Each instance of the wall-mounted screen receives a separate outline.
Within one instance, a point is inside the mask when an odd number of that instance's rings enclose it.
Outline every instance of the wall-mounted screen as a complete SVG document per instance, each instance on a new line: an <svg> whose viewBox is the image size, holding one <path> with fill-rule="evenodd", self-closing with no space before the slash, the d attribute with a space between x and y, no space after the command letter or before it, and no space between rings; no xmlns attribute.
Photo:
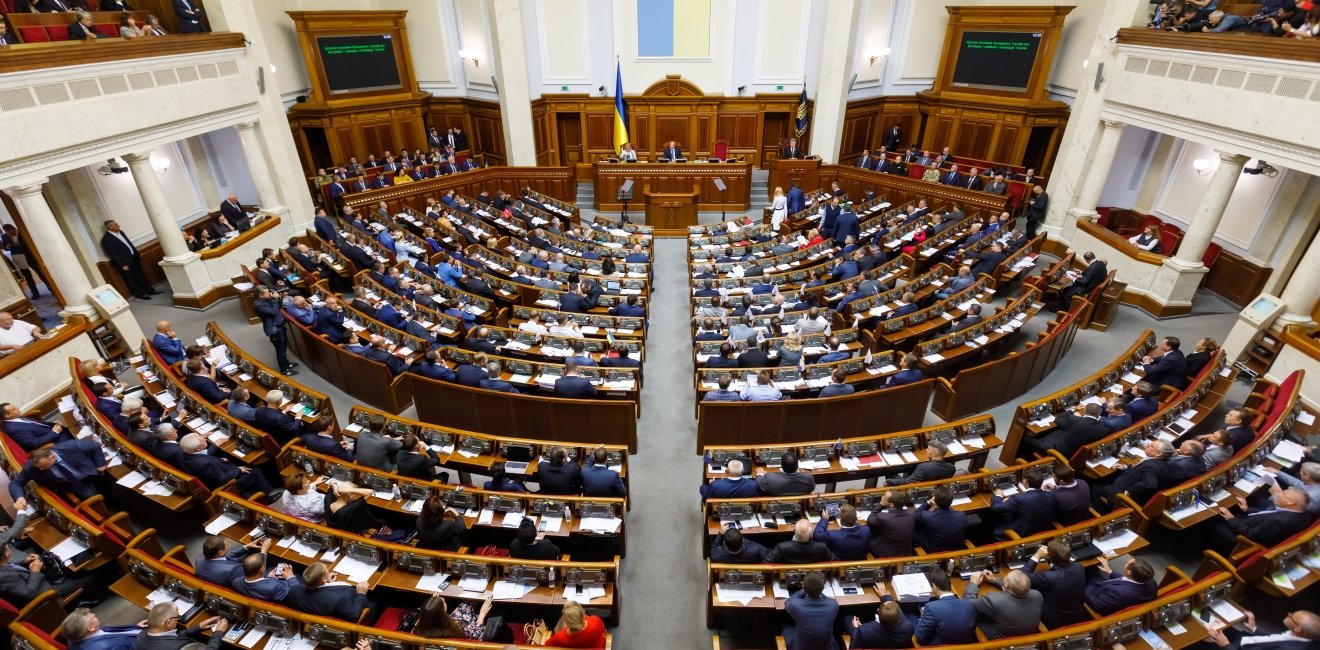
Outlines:
<svg viewBox="0 0 1320 650"><path fill-rule="evenodd" d="M316 38L324 75L331 95L394 89L401 86L394 42L391 34L374 34L349 36L324 36Z"/></svg>
<svg viewBox="0 0 1320 650"><path fill-rule="evenodd" d="M1042 33L1020 32L980 32L968 31L963 33L952 83L953 87L1014 91L1024 91L1028 85L1042 37Z"/></svg>

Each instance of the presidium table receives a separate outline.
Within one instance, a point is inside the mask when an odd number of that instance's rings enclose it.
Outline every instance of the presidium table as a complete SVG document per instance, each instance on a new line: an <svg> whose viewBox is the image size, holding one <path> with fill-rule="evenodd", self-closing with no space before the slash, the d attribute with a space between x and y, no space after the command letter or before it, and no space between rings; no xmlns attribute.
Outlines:
<svg viewBox="0 0 1320 650"><path fill-rule="evenodd" d="M751 164L746 162L624 163L596 162L593 167L594 208L599 211L621 211L625 205L619 198L619 189L629 180L633 181L629 212L645 212L646 223L660 231L675 230L685 236L687 226L697 224L698 211L726 211L739 213L750 209ZM716 180L724 184L725 190L721 191Z"/></svg>

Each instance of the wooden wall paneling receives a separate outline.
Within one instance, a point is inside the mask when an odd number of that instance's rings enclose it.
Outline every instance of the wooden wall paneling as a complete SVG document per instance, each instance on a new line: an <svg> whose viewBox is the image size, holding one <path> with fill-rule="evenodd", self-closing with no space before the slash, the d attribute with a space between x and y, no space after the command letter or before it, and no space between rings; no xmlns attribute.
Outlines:
<svg viewBox="0 0 1320 650"><path fill-rule="evenodd" d="M689 141L690 130L688 114L655 114L654 119L655 147L657 151L666 143L671 140L677 141L684 152L690 158L698 145Z"/></svg>
<svg viewBox="0 0 1320 650"><path fill-rule="evenodd" d="M1020 159L1023 146L1024 131L1018 125L1001 123L999 129L996 145L991 154L987 159L997 161L1008 161Z"/></svg>
<svg viewBox="0 0 1320 650"><path fill-rule="evenodd" d="M588 160L593 161L603 157L610 157L614 153L614 119L613 114L592 113L585 115L585 123L584 127Z"/></svg>

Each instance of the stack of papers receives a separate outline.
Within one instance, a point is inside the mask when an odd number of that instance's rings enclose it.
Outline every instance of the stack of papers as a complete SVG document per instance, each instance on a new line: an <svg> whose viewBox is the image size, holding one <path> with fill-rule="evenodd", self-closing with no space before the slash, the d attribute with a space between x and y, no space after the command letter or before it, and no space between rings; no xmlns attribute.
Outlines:
<svg viewBox="0 0 1320 650"><path fill-rule="evenodd" d="M467 591L481 593L485 593L490 582L490 578L476 577L466 577L459 581L458 585L463 591Z"/></svg>
<svg viewBox="0 0 1320 650"><path fill-rule="evenodd" d="M603 517L585 517L580 520L579 529L611 534L616 533L621 523L621 519L614 517L605 518Z"/></svg>
<svg viewBox="0 0 1320 650"><path fill-rule="evenodd" d="M496 581L494 588L493 597L496 600L519 600L536 587L525 584L506 581Z"/></svg>
<svg viewBox="0 0 1320 650"><path fill-rule="evenodd" d="M352 557L345 555L334 565L333 570L349 582L354 583L367 580L374 574L378 567L378 564L370 564Z"/></svg>
<svg viewBox="0 0 1320 650"><path fill-rule="evenodd" d="M716 598L717 602L724 603L736 602L746 607L754 599L765 595L764 588L750 587L732 587L717 583L716 586Z"/></svg>
<svg viewBox="0 0 1320 650"><path fill-rule="evenodd" d="M1122 533L1106 539L1094 540L1094 545L1107 555L1111 555L1115 553L1120 549L1128 547L1138 539L1138 535L1130 530L1126 530Z"/></svg>
<svg viewBox="0 0 1320 650"><path fill-rule="evenodd" d="M930 584L924 573L914 573L912 574L899 574L892 577L891 583L899 603L918 603L930 601L931 591Z"/></svg>
<svg viewBox="0 0 1320 650"><path fill-rule="evenodd" d="M565 585L563 596L566 600L570 600L585 604L589 603L591 600L604 597L606 593L604 586L583 586L581 593L578 593L577 587L572 585ZM762 596L763 592L756 595Z"/></svg>

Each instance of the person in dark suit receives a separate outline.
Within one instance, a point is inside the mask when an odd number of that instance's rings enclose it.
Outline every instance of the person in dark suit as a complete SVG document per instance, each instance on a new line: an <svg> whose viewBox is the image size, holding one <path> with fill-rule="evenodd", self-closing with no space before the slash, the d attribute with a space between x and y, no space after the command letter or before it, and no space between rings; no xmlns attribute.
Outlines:
<svg viewBox="0 0 1320 650"><path fill-rule="evenodd" d="M932 497L928 502L920 504L916 510L916 526L914 532L914 543L928 553L935 553L965 549L967 515L952 508L954 493L948 486L942 486L935 489Z"/></svg>
<svg viewBox="0 0 1320 650"><path fill-rule="evenodd" d="M777 365L771 358L767 350L768 344L761 343L758 339L757 334L753 333L746 338L747 349L740 354L737 359L737 367L742 368L759 368L772 367Z"/></svg>
<svg viewBox="0 0 1320 650"><path fill-rule="evenodd" d="M245 466L236 466L208 453L206 441L196 434L188 434L181 439L179 443L183 452L182 469L195 477L212 490L219 489L230 481L235 481L239 492L245 496L260 492L266 496L268 502L277 502L282 495L283 490L273 490L262 472Z"/></svg>
<svg viewBox="0 0 1320 650"><path fill-rule="evenodd" d="M792 450L786 450L780 456L780 472L770 472L758 467L755 482L762 496L787 496L808 494L814 491L815 485L814 478L810 474L799 471L799 460L796 453Z"/></svg>
<svg viewBox="0 0 1320 650"><path fill-rule="evenodd" d="M796 522L792 539L778 544L768 553L765 559L766 563L791 564L805 564L832 561L835 557L824 542L813 541L814 527L807 518L802 518Z"/></svg>
<svg viewBox="0 0 1320 650"><path fill-rule="evenodd" d="M671 160L676 160L683 157L682 151L677 142L671 141L666 144L659 157Z"/></svg>
<svg viewBox="0 0 1320 650"><path fill-rule="evenodd" d="M1093 491L1093 505L1099 510L1107 511L1115 506L1114 498L1117 494L1126 493L1139 505L1143 504L1158 491L1171 485L1171 474L1168 461L1174 454L1174 449L1169 443L1162 440L1153 440L1146 443L1143 450L1147 458L1128 469L1121 463L1115 466L1121 472L1111 485L1101 487Z"/></svg>
<svg viewBox="0 0 1320 650"><path fill-rule="evenodd" d="M90 498L100 491L108 491L103 472L109 466L100 444L91 440L76 439L57 443L51 447L35 450L28 455L27 461L9 483L9 492L17 510L21 510L26 502L23 489L29 481L35 481L40 485L58 493L71 492L80 499Z"/></svg>
<svg viewBox="0 0 1320 650"><path fill-rule="evenodd" d="M370 344L370 348L365 355L367 358L381 363L387 367L393 377L407 371L408 366L405 361L388 350L386 346L386 340L380 336L373 336Z"/></svg>
<svg viewBox="0 0 1320 650"><path fill-rule="evenodd" d="M598 395L598 390L587 379L578 374L578 362L573 359L567 359L564 365L565 374L554 382L554 396L578 399L595 399Z"/></svg>
<svg viewBox="0 0 1320 650"><path fill-rule="evenodd" d="M270 602L282 602L287 596L291 586L300 582L289 567L285 565L266 571L266 553L256 553L245 557L242 563L244 574L231 582L230 588L242 595Z"/></svg>
<svg viewBox="0 0 1320 650"><path fill-rule="evenodd" d="M907 353L900 361L900 371L889 377L886 386L892 387L910 384L924 380L924 375L918 366L920 359L915 354Z"/></svg>
<svg viewBox="0 0 1320 650"><path fill-rule="evenodd" d="M1055 449L1067 460L1083 446L1101 439L1111 432L1100 420L1102 409L1099 404L1089 403L1084 405L1080 404L1071 411L1066 411L1056 416L1053 430L1043 435L1023 438L1019 457L1030 459L1051 449Z"/></svg>
<svg viewBox="0 0 1320 650"><path fill-rule="evenodd" d="M1096 576L1090 579L1084 590L1084 600L1086 605L1102 616L1107 616L1126 608L1148 602L1156 597L1157 591L1153 568L1145 559L1136 558L1130 560L1122 574L1112 570L1106 557L1102 555L1097 558L1099 572Z"/></svg>
<svg viewBox="0 0 1320 650"><path fill-rule="evenodd" d="M1067 287L1060 292L1059 303L1059 309L1067 309L1071 302L1073 296L1087 296L1098 285L1104 280L1108 272L1106 264L1103 260L1098 260L1093 252L1088 251L1082 256L1087 265L1083 272Z"/></svg>
<svg viewBox="0 0 1320 650"><path fill-rule="evenodd" d="M1290 487L1278 491L1273 495L1271 507L1261 508L1248 508L1245 499L1239 498L1239 503L1244 510L1243 514L1237 515L1227 508L1218 508L1223 519L1217 522L1211 532L1211 547L1226 557L1230 556L1236 545L1238 535L1267 548L1277 545L1307 528L1311 523L1311 517L1307 510L1310 498L1302 488Z"/></svg>
<svg viewBox="0 0 1320 650"><path fill-rule="evenodd" d="M973 643L975 639L976 610L973 601L959 598L952 590L948 574L942 569L936 568L926 573L931 589L931 600L925 605L914 629L914 636L921 645L936 645Z"/></svg>
<svg viewBox="0 0 1320 650"><path fill-rule="evenodd" d="M62 441L73 440L72 436L65 430L61 424L50 424L39 420L23 417L17 406L11 403L1 403L0 408L0 417L4 417L0 424L0 429L17 443L25 450L30 452L45 445Z"/></svg>
<svg viewBox="0 0 1320 650"><path fill-rule="evenodd" d="M740 459L729 460L726 470L728 478L716 478L700 487L700 492L703 499L744 498L758 497L760 493L757 482L745 476L746 467Z"/></svg>
<svg viewBox="0 0 1320 650"><path fill-rule="evenodd" d="M68 40L74 41L89 40L95 40L100 38L93 28L94 17L90 12L82 11L77 11L75 14L75 20L66 27Z"/></svg>
<svg viewBox="0 0 1320 650"><path fill-rule="evenodd" d="M980 190L983 186L983 180L977 168L972 167L965 178L960 181L960 186L966 189L973 190Z"/></svg>
<svg viewBox="0 0 1320 650"><path fill-rule="evenodd" d="M1133 423L1139 423L1154 414L1159 409L1158 394L1158 389L1147 381L1139 381L1132 389L1133 398L1127 403L1126 410L1131 417Z"/></svg>
<svg viewBox="0 0 1320 650"><path fill-rule="evenodd" d="M610 356L606 355L602 357L600 363L601 367L628 368L640 368L640 361L636 359L631 358L629 349L625 346L620 345L614 350L618 356Z"/></svg>
<svg viewBox="0 0 1320 650"><path fill-rule="evenodd" d="M581 467L569 458L567 451L563 446L556 446L548 452L548 461L538 463L534 477L539 487L539 493L543 494L566 495L577 495L582 493L582 478Z"/></svg>
<svg viewBox="0 0 1320 650"><path fill-rule="evenodd" d="M100 243L103 251L115 266L131 293L141 299L148 299L152 296L161 293L153 289L143 273L139 251L125 233L124 234L116 220L105 221L106 231L103 235Z"/></svg>
<svg viewBox="0 0 1320 650"><path fill-rule="evenodd" d="M227 586L243 574L242 560L252 553L266 553L274 540L269 537L230 549L226 537L213 534L205 539L202 546L202 555L194 561L194 571L198 578L210 583Z"/></svg>
<svg viewBox="0 0 1320 650"><path fill-rule="evenodd" d="M721 534L715 537L709 552L710 561L714 563L741 564L760 564L764 562L767 551L765 547L753 540L745 538L737 528L729 527Z"/></svg>
<svg viewBox="0 0 1320 650"><path fill-rule="evenodd" d="M869 551L875 557L905 557L913 554L913 546L917 516L915 511L908 508L907 494L902 491L890 489L882 495L879 508L871 514L867 522L870 532Z"/></svg>
<svg viewBox="0 0 1320 650"><path fill-rule="evenodd" d="M263 286L258 289L256 297L253 301L253 309L262 321L263 332L271 343L275 351L276 359L281 375L292 376L298 374L295 368L298 364L290 362L287 355L288 346L287 331L287 324L280 306L280 302L269 288Z"/></svg>
<svg viewBox="0 0 1320 650"><path fill-rule="evenodd" d="M1049 197L1042 186L1035 184L1032 188L1032 197L1028 202L1026 213L1027 228L1026 237L1030 239L1035 237L1041 223L1045 220L1049 204Z"/></svg>
<svg viewBox="0 0 1320 650"><path fill-rule="evenodd" d="M433 492L425 501L415 524L418 548L431 550L456 551L463 545L463 541L468 531L463 515L456 510L445 505L443 498L440 494Z"/></svg>
<svg viewBox="0 0 1320 650"><path fill-rule="evenodd" d="M408 370L424 377L450 382L456 381L456 374L443 363L440 350L432 349L423 354L423 361L413 366Z"/></svg>
<svg viewBox="0 0 1320 650"><path fill-rule="evenodd" d="M1038 549L1021 569L1030 579L1032 589L1038 591L1050 605L1042 611L1042 621L1047 628L1054 629L1087 620L1089 616L1084 607L1084 595L1086 584L1085 570L1081 563L1072 561L1072 548L1066 541L1056 538ZM1040 562L1048 557L1049 569L1037 571Z"/></svg>
<svg viewBox="0 0 1320 650"><path fill-rule="evenodd" d="M919 463L913 471L905 477L886 478L886 485L894 486L920 482L940 480L952 477L956 470L955 464L944 460L949 448L942 442L933 440L928 443L926 450L928 460Z"/></svg>
<svg viewBox="0 0 1320 650"><path fill-rule="evenodd" d="M970 251L964 252L965 259L976 260L971 269L973 277L978 277L982 274L993 275L995 270L1007 257L1004 252L1002 243L994 243L982 251Z"/></svg>
<svg viewBox="0 0 1320 650"><path fill-rule="evenodd" d="M900 127L896 124L885 136L883 142L885 149L892 151L897 151L900 145L901 138L900 133Z"/></svg>
<svg viewBox="0 0 1320 650"><path fill-rule="evenodd" d="M864 521L862 526L858 526L858 516L856 508L850 504L842 504L838 517L838 530L829 530L830 517L824 508L813 534L814 541L824 542L838 560L849 561L866 559L872 531Z"/></svg>
<svg viewBox="0 0 1320 650"><path fill-rule="evenodd" d="M283 602L292 608L312 615L330 617L355 623L370 606L367 596L368 585L367 581L360 581L355 585L339 584L329 585L330 572L323 562L313 562L302 572L302 580L291 585Z"/></svg>
<svg viewBox="0 0 1320 650"><path fill-rule="evenodd" d="M973 599L975 610L983 632L987 639L996 639L1038 633L1045 601L1041 593L1032 589L1029 577L1021 570L1011 570L1000 582L992 571L986 570L972 575L963 594L963 599ZM981 583L991 583L1002 590L978 596Z"/></svg>
<svg viewBox="0 0 1320 650"><path fill-rule="evenodd" d="M795 138L790 138L787 144L780 150L780 159L799 159L804 157L804 152L797 146L797 142Z"/></svg>
<svg viewBox="0 0 1320 650"><path fill-rule="evenodd" d="M411 433L403 435L402 448L397 451L395 456L396 470L398 475L425 480L431 480L435 478L434 470L440 463L437 453L427 445L426 441Z"/></svg>
<svg viewBox="0 0 1320 650"><path fill-rule="evenodd" d="M328 243L335 243L339 236L338 231L333 221L327 215L325 208L319 208L314 219L314 228L317 235Z"/></svg>
<svg viewBox="0 0 1320 650"><path fill-rule="evenodd" d="M863 623L855 616L845 620L846 631L851 636L851 650L872 649L901 649L914 647L912 639L914 626L912 620L903 614L899 604L887 593L881 599L881 604L878 609L876 619Z"/></svg>
<svg viewBox="0 0 1320 650"><path fill-rule="evenodd" d="M349 334L344 322L344 309L338 296L332 296L326 298L325 303L318 308L316 314L316 325L315 330L318 334L325 335L330 342L336 344L342 344L348 342Z"/></svg>
<svg viewBox="0 0 1320 650"><path fill-rule="evenodd" d="M229 391L222 389L207 373L201 359L190 359L183 365L186 373L185 386L196 393L211 404L217 404L229 398Z"/></svg>
<svg viewBox="0 0 1320 650"><path fill-rule="evenodd" d="M354 462L354 453L348 449L348 442L336 440L333 435L334 425L334 419L328 416L321 416L302 436L302 443L308 450L350 462ZM298 421L294 421L286 414L277 411L278 405L267 409L258 409L259 414L264 410L276 410L278 414L292 421L292 426L284 425L285 431L303 429ZM290 435L285 433L278 435L272 433L282 445L297 434ZM259 417L257 426L265 430L261 423L263 418Z"/></svg>
<svg viewBox="0 0 1320 650"><path fill-rule="evenodd" d="M146 628L141 631L133 646L135 650L179 650L189 645L205 643L208 650L218 650L220 642L215 639L223 639L229 626L228 620L218 616L209 617L197 625L185 628L179 625L180 619L180 612L175 602L164 602L154 605L148 612ZM211 630L211 642L203 633L207 630Z"/></svg>
<svg viewBox="0 0 1320 650"><path fill-rule="evenodd" d="M956 186L961 185L961 175L958 171L958 166L954 164L950 166L948 171L941 174L940 177L940 183L945 185Z"/></svg>
<svg viewBox="0 0 1320 650"><path fill-rule="evenodd" d="M627 489L617 471L609 468L608 463L608 452L601 446L597 446L588 456L581 470L581 480L583 488L583 495L590 497L627 497Z"/></svg>
<svg viewBox="0 0 1320 650"><path fill-rule="evenodd" d="M199 33L204 31L201 21L205 13L202 8L190 0L172 0L172 5L177 18L178 28L179 33Z"/></svg>
<svg viewBox="0 0 1320 650"><path fill-rule="evenodd" d="M992 498L991 510L999 515L1004 522L994 532L995 539L1007 540L1006 531L1012 530L1022 537L1027 537L1048 529L1052 527L1056 506L1055 499L1052 494L1041 489L1044 481L1043 473L1036 468L1024 470L1018 493L1005 497L1003 489L996 489Z"/></svg>
<svg viewBox="0 0 1320 650"><path fill-rule="evenodd" d="M510 393L517 393L516 388L509 382L501 379L503 371L501 364L497 361L493 361L486 364L485 369L485 376L477 382L476 386L483 389L497 392Z"/></svg>
<svg viewBox="0 0 1320 650"><path fill-rule="evenodd" d="M158 352L166 363L171 365L182 361L186 357L183 345L173 330L170 322L162 320L157 323L156 332L151 341L152 348Z"/></svg>
<svg viewBox="0 0 1320 650"><path fill-rule="evenodd" d="M854 242L859 240L861 236L858 215L849 208L844 208L838 215L835 221L833 237L836 243L842 243L848 241L848 237L852 237Z"/></svg>
<svg viewBox="0 0 1320 650"><path fill-rule="evenodd" d="M1225 425L1224 431L1228 432L1235 453L1247 447L1255 437L1255 432L1247 420L1246 412L1239 408L1234 408L1227 412L1224 419Z"/></svg>
<svg viewBox="0 0 1320 650"><path fill-rule="evenodd" d="M824 595L825 578L820 571L809 571L804 578L802 589L790 596L784 603L784 608L793 623L782 630L787 650L839 650L835 630L835 622L839 613L839 604L835 599Z"/></svg>
<svg viewBox="0 0 1320 650"><path fill-rule="evenodd" d="M1056 465L1053 469L1054 480L1052 488L1047 482L1046 487L1055 498L1055 520L1064 525L1071 525L1090 518L1091 495L1090 484L1077 478L1075 471L1069 465Z"/></svg>
<svg viewBox="0 0 1320 650"><path fill-rule="evenodd" d="M244 232L250 228L250 218L238 201L237 195L232 193L227 196L226 200L221 203L219 210L220 214L226 218L239 232Z"/></svg>
<svg viewBox="0 0 1320 650"><path fill-rule="evenodd" d="M518 559L539 560L557 560L560 556L561 552L558 546L544 538L544 533L538 533L531 519L523 518L519 524L515 539L511 543L509 549L510 557Z"/></svg>
<svg viewBox="0 0 1320 650"><path fill-rule="evenodd" d="M790 188L786 194L787 212L790 216L805 209L805 192L795 183L791 183Z"/></svg>
<svg viewBox="0 0 1320 650"><path fill-rule="evenodd" d="M1195 345L1195 350L1190 354L1186 355L1187 372L1186 381L1190 382L1206 367L1219 349L1219 344L1215 339L1207 337L1198 340Z"/></svg>
<svg viewBox="0 0 1320 650"><path fill-rule="evenodd" d="M1212 625L1207 629L1209 642L1219 647L1240 650L1247 648L1254 650L1304 650L1313 649L1320 644L1320 616L1308 610L1296 610L1287 614L1282 621L1283 632L1275 634L1263 634L1257 627L1254 613L1250 611L1245 612L1246 619L1243 623L1244 631L1240 631L1233 627Z"/></svg>
<svg viewBox="0 0 1320 650"><path fill-rule="evenodd" d="M139 624L112 626L102 625L97 615L86 607L79 607L66 616L59 628L70 650L132 650L138 637L146 626Z"/></svg>
<svg viewBox="0 0 1320 650"><path fill-rule="evenodd" d="M858 160L856 165L858 168L870 170L875 170L878 163L877 159L870 155L869 149L863 151L862 155Z"/></svg>
<svg viewBox="0 0 1320 650"><path fill-rule="evenodd" d="M1188 440L1181 443L1176 454L1169 459L1170 478L1170 484L1181 484L1203 474L1208 470L1203 457L1205 450L1204 444L1196 440Z"/></svg>
<svg viewBox="0 0 1320 650"><path fill-rule="evenodd" d="M841 211L839 203L838 197L832 197L825 209L824 214L821 220L819 232L824 238L833 238L835 233L837 218Z"/></svg>

